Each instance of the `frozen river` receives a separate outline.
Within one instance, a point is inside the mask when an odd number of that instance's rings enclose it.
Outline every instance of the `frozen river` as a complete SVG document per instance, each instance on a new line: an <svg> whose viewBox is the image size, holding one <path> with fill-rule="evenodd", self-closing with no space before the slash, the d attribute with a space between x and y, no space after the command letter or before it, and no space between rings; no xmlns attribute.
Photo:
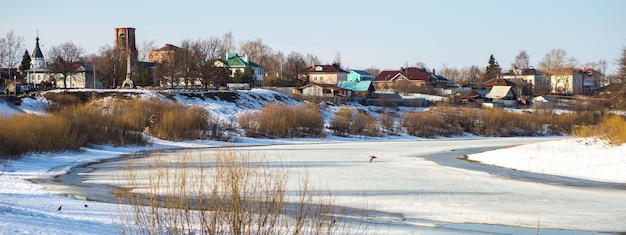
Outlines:
<svg viewBox="0 0 626 235"><path fill-rule="evenodd" d="M536 234L538 226L542 234L592 234L596 232L626 232L626 191L621 184L605 184L589 181L529 174L488 167L458 159L469 153L555 139L545 138L489 138L484 139L421 140L417 141L328 143L318 144L276 145L239 148L269 164L288 168L293 175L306 172L313 189L328 191L335 197L334 202L341 206L371 210L367 218L372 227L384 234L402 234L415 231L428 234L485 233ZM79 173L81 179L90 184L106 184L116 186L125 186L121 179L125 161L111 161L90 166L95 171ZM202 149L192 153L192 161L205 162L214 161L217 149ZM290 177L290 189L297 189L298 177ZM368 163L368 155L378 156L374 162ZM150 158L133 160L140 164Z"/></svg>

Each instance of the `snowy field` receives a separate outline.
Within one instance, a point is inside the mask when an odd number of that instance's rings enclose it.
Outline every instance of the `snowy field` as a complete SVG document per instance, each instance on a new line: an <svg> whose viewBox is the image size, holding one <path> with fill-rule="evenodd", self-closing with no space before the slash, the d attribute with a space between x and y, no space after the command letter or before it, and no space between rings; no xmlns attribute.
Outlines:
<svg viewBox="0 0 626 235"><path fill-rule="evenodd" d="M504 233L509 234L536 234L535 227L543 228L539 234L583 234L587 231L606 232L626 232L626 190L602 187L575 187L522 180L456 167L443 166L430 159L441 154L462 154L464 149L482 148L495 150L468 155L470 160L517 170L603 182L626 183L626 145L610 146L594 139L554 138L481 138L472 137L430 140L404 136L388 138L346 138L262 140L243 138L237 143L203 141L171 142L153 139L149 146L117 148L109 146L86 148L82 151L50 154L33 154L21 159L7 162L0 169L0 234L118 234L117 218L125 205L84 200L83 196L71 194L73 189L56 184L34 184L29 179L52 177L66 172L76 166L146 150L182 148L196 148L232 145L251 146L249 150L308 172L315 189L335 191L337 204L375 211L370 219L375 234L465 234L469 233L480 234ZM17 112L12 105L0 103L0 113L11 115L21 112L42 114L45 101L27 100ZM90 182L114 184L120 173L96 171L91 175L85 175ZM223 113L223 118L228 118L242 109L212 103L205 106ZM475 228L474 224L496 224L516 227L503 231L497 226ZM367 155L378 155L377 161L368 164ZM211 157L211 151L203 152L202 156Z"/></svg>

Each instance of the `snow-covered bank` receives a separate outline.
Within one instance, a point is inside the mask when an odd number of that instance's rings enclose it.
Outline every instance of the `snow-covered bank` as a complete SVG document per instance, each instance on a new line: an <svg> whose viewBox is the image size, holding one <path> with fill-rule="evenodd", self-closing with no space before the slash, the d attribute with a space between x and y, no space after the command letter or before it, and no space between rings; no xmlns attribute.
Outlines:
<svg viewBox="0 0 626 235"><path fill-rule="evenodd" d="M626 144L618 146L610 146L604 141L591 138L580 139L572 138L557 141L543 142L490 151L482 153L469 155L469 159L483 163L524 171L545 174L571 177L599 181L621 183L626 183Z"/></svg>

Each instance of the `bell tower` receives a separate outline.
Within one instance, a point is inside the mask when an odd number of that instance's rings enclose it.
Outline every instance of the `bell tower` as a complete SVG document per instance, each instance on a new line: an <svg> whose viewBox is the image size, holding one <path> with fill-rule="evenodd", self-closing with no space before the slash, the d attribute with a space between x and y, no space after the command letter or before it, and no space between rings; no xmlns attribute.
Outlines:
<svg viewBox="0 0 626 235"><path fill-rule="evenodd" d="M127 72L126 79L122 83L122 88L135 88L134 82L132 78L132 67L137 65L138 57L138 51L136 47L135 38L135 28L115 28L116 39L115 42L115 50L121 51L127 59Z"/></svg>
<svg viewBox="0 0 626 235"><path fill-rule="evenodd" d="M127 56L130 56L131 65L136 65L138 58L138 51L136 47L135 36L135 28L115 28L115 49L125 52Z"/></svg>

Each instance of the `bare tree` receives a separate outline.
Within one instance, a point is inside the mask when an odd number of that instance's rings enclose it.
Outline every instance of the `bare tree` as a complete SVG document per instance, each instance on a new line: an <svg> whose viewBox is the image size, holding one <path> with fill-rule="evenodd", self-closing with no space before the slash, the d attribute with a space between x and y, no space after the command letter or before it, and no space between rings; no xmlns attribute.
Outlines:
<svg viewBox="0 0 626 235"><path fill-rule="evenodd" d="M340 65L341 63L341 57L340 52L337 52L333 61L333 63Z"/></svg>
<svg viewBox="0 0 626 235"><path fill-rule="evenodd" d="M626 107L626 46L622 46L621 55L619 59L617 59L616 64L618 66L616 74L612 76L614 81L612 82L616 83L619 88L615 96L614 103L616 107L620 107L622 108Z"/></svg>
<svg viewBox="0 0 626 235"><path fill-rule="evenodd" d="M189 89L191 84L192 86L195 82L196 64L202 59L199 54L198 43L190 40L185 38L182 42L176 58L180 63L176 69L180 70L176 73L182 77L184 82L185 88Z"/></svg>
<svg viewBox="0 0 626 235"><path fill-rule="evenodd" d="M442 76L445 77L450 80L457 84L458 84L462 83L460 79L460 73L459 69L455 68L451 68L447 67L447 64L445 64L441 67L443 68L440 68L438 73Z"/></svg>
<svg viewBox="0 0 626 235"><path fill-rule="evenodd" d="M150 51L156 49L155 41L153 40L149 40L151 41L143 41L140 45L138 52L138 60L141 61L148 61Z"/></svg>
<svg viewBox="0 0 626 235"><path fill-rule="evenodd" d="M461 83L466 84L478 84L482 83L483 78L483 74L479 67L475 65L471 65L473 66L462 68L460 72L460 77Z"/></svg>
<svg viewBox="0 0 626 235"><path fill-rule="evenodd" d="M295 86L300 85L295 81L298 81L298 74L307 67L307 63L303 55L297 52L292 51L287 57L285 61L284 69L283 74L284 74L284 78L288 80L288 85ZM306 82L308 81L303 81Z"/></svg>
<svg viewBox="0 0 626 235"><path fill-rule="evenodd" d="M418 68L426 69L427 67L426 63L419 61L415 63L415 66ZM408 67L408 66L409 65L405 66Z"/></svg>
<svg viewBox="0 0 626 235"><path fill-rule="evenodd" d="M74 64L80 62L81 57L84 53L84 49L70 41L69 41L57 46L51 47L49 58L53 58L54 62L54 65L50 72L60 73L63 77L59 79L63 79L64 88L67 89L67 79L70 72L72 72Z"/></svg>
<svg viewBox="0 0 626 235"><path fill-rule="evenodd" d="M515 61L511 64L511 69L524 69L529 68L529 57L526 51L525 50L521 50L519 54L515 57Z"/></svg>
<svg viewBox="0 0 626 235"><path fill-rule="evenodd" d="M306 57L305 63L309 66L315 64L321 64L321 62L318 57L312 54L307 54Z"/></svg>
<svg viewBox="0 0 626 235"><path fill-rule="evenodd" d="M168 83L170 84L170 88L173 89L180 81L180 76L181 66L183 66L183 53L181 53L181 49L177 47L159 64L155 67L154 72L154 78L158 80L161 86L162 86Z"/></svg>
<svg viewBox="0 0 626 235"><path fill-rule="evenodd" d="M283 69L285 58L284 54L278 50L271 58L265 68L265 70L266 74L280 78L284 77L283 76Z"/></svg>
<svg viewBox="0 0 626 235"><path fill-rule="evenodd" d="M272 49L268 46L263 43L261 38L254 41L250 41L250 40L242 42L240 46L240 52L244 54L249 56L250 60L255 62L263 67L265 65L272 55Z"/></svg>
<svg viewBox="0 0 626 235"><path fill-rule="evenodd" d="M373 75L374 78L379 74L381 70L377 68L374 66L370 66L369 68L365 69L365 71Z"/></svg>
<svg viewBox="0 0 626 235"><path fill-rule="evenodd" d="M199 60L196 64L196 71L197 75L205 89L207 89L211 86L218 86L229 77L229 73L228 68L215 66L215 62L223 55L226 53L222 39L215 37L210 37L212 38L198 40L196 43L196 47Z"/></svg>
<svg viewBox="0 0 626 235"><path fill-rule="evenodd" d="M119 84L125 76L127 63L126 62L127 57L125 53L120 49L116 49L109 45L107 45L100 48L99 54L95 57L95 61L93 62L97 67L98 72L101 74L102 78L103 87L116 87L118 82Z"/></svg>
<svg viewBox="0 0 626 235"><path fill-rule="evenodd" d="M545 76L552 75L551 92L555 93L566 94L570 94L574 91L571 86L573 85L569 75L572 75L572 70L579 62L573 57L569 58L565 50L558 48L560 49L553 49L548 52L539 63L539 67L544 73L548 73Z"/></svg>
<svg viewBox="0 0 626 235"><path fill-rule="evenodd" d="M15 35L12 29L11 31L7 32L4 38L0 38L0 67L15 68L21 60L22 54L22 50L24 38ZM11 77L11 69L9 69L9 77Z"/></svg>

